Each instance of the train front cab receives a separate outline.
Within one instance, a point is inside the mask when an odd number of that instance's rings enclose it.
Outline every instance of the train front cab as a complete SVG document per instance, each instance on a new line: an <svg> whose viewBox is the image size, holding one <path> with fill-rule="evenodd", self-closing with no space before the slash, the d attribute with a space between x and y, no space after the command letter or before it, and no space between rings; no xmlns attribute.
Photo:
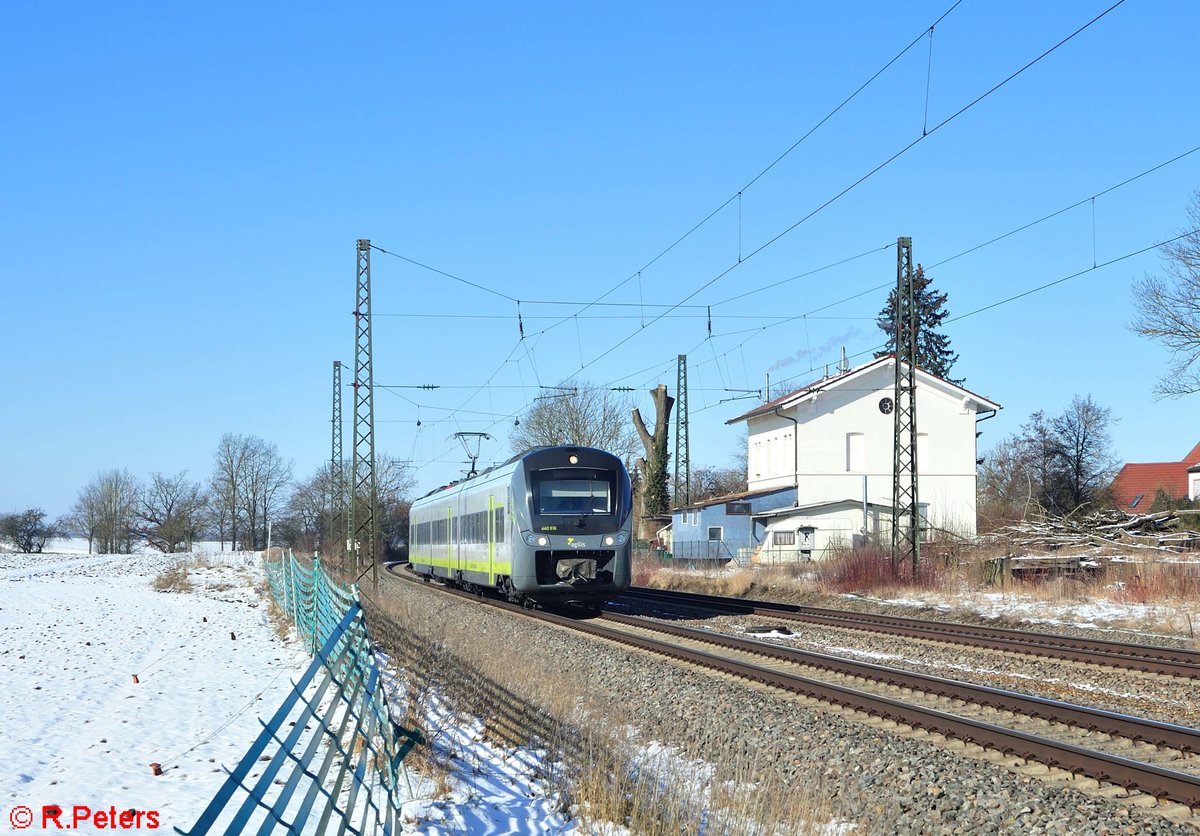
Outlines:
<svg viewBox="0 0 1200 836"><path fill-rule="evenodd" d="M523 502L514 502L513 512L519 532L513 544L512 584L516 591L545 603L601 604L630 587L632 497L629 476L619 459L603 451L581 447L558 447L535 451L526 456L514 474L513 495L525 497Z"/></svg>

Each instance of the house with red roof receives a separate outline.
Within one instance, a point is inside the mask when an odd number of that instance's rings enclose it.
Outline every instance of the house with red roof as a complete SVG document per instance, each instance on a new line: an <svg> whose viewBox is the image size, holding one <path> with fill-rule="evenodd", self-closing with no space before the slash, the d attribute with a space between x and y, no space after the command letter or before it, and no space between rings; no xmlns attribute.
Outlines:
<svg viewBox="0 0 1200 836"><path fill-rule="evenodd" d="M1129 513L1142 513L1149 509L1160 489L1175 499L1186 498L1196 500L1200 495L1200 442L1179 462L1140 463L1126 463L1112 482L1112 492L1118 508Z"/></svg>

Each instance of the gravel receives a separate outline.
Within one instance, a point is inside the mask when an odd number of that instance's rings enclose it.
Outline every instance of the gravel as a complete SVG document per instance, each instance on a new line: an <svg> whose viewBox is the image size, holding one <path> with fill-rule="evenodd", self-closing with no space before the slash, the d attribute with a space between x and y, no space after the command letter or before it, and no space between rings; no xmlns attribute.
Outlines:
<svg viewBox="0 0 1200 836"><path fill-rule="evenodd" d="M923 834L1021 833L1036 834L1198 833L1191 825L1176 823L1136 806L1137 798L1105 799L957 753L929 741L900 736L848 718L820 704L700 673L650 656L538 624L430 589L388 578L378 594L404 601L405 619L449 626L449 636L487 637L487 644L554 680L583 683L589 692L620 707L645 741L655 740L702 752L708 761L750 763L797 788L817 786L830 798L829 811L838 819L857 823L856 833ZM498 683L516 696L523 693L521 681ZM399 640L398 635L379 639L390 652L402 654L404 649L386 646Z"/></svg>
<svg viewBox="0 0 1200 836"><path fill-rule="evenodd" d="M1195 699L1196 680L1071 662L950 643L928 641L801 622L746 616L720 616L679 618L678 610L671 621L722 633L745 636L794 648L836 655L940 677L944 677L1194 727L1200 726L1200 706ZM622 603L621 611L653 617L666 611L660 605L650 609L635 607L629 599Z"/></svg>

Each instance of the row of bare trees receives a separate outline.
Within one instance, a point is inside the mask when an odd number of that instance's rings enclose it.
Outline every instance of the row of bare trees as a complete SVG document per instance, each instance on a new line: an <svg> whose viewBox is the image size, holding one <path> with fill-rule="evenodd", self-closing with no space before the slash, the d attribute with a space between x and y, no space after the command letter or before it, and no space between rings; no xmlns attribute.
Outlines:
<svg viewBox="0 0 1200 836"><path fill-rule="evenodd" d="M98 473L79 493L76 502L63 521L63 528L88 539L90 550L101 553L127 553L141 540L161 551L174 552L191 548L196 540L213 535L236 548L261 548L266 544L268 521L281 514L285 500L284 491L291 481L292 465L283 459L274 444L253 436L227 434L221 438L214 456L214 468L207 485L189 480L185 471L172 475L155 472L143 483L124 469L116 468Z"/></svg>

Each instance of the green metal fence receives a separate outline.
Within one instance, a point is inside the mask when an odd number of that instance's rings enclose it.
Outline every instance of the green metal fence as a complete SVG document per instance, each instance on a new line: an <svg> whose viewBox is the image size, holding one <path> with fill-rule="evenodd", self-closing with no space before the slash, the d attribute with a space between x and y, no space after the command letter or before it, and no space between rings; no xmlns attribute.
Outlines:
<svg viewBox="0 0 1200 836"><path fill-rule="evenodd" d="M317 558L309 568L290 555L277 562L265 562L273 600L287 613L314 653L312 663L293 688L190 831L175 831L192 834L284 831L297 834L395 833L399 824L404 756L416 745L425 742L419 732L405 729L392 719L356 588L339 585L322 568Z"/></svg>

